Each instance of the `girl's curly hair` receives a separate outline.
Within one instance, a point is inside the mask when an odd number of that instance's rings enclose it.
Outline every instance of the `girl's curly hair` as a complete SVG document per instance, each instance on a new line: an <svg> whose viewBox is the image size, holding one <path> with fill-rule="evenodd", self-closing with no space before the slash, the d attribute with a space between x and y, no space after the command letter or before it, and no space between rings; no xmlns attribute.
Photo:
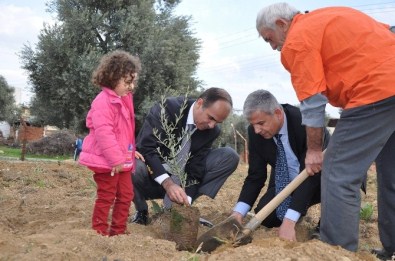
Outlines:
<svg viewBox="0 0 395 261"><path fill-rule="evenodd" d="M141 65L139 57L134 56L129 53L125 51L120 50L116 50L107 54L102 57L98 66L95 70L92 75L92 83L97 86L102 87L106 87L110 89L114 89L122 77L132 76L135 73L139 73L141 69Z"/></svg>

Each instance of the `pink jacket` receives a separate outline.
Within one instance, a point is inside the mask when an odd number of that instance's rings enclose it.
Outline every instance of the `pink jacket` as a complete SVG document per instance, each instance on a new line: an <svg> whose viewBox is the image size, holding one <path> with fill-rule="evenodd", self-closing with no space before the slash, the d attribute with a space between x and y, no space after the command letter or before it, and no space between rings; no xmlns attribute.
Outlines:
<svg viewBox="0 0 395 261"><path fill-rule="evenodd" d="M133 163L133 167L125 167L124 171L134 170L135 134L134 136L135 128L133 98L132 93L122 97L117 96L113 90L103 87L102 90L96 97L92 103L86 119L86 125L90 130L89 134L84 140L81 153L79 159L79 163L88 167L96 172L106 172L111 171L112 167L124 163L128 156ZM131 148L131 152L127 151Z"/></svg>

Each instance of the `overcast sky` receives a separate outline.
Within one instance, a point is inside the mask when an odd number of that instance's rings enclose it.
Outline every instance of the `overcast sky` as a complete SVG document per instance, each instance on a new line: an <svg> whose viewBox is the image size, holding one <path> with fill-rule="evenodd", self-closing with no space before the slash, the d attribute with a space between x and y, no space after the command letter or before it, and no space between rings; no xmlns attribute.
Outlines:
<svg viewBox="0 0 395 261"><path fill-rule="evenodd" d="M191 26L197 38L201 39L202 43L197 77L205 82L205 87L217 86L227 89L233 98L235 109L241 109L247 95L257 89L266 89L272 92L281 103L298 104L295 93L291 85L289 73L281 66L279 52L273 51L258 35L255 28L256 13L264 6L279 1L261 0L183 0L176 10L176 15L186 15L191 16ZM53 15L46 12L45 0L0 0L0 75L4 76L9 84L17 88L16 98L18 102L28 103L30 96L26 74L21 68L20 60L17 54L21 51L23 44L30 44L34 47L37 40L37 36L43 27L43 23L53 23ZM395 1L376 0L340 1L336 0L326 1L288 1L295 7L302 11L315 9L330 6L349 6L362 11L382 22L395 25ZM338 109L327 105L327 111L334 117L338 117Z"/></svg>

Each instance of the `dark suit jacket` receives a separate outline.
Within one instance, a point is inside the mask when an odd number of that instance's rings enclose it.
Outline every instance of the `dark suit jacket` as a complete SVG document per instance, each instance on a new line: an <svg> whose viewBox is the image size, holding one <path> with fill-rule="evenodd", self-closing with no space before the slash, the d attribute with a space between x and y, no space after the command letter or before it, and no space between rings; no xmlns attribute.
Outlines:
<svg viewBox="0 0 395 261"><path fill-rule="evenodd" d="M267 165L271 165L271 175L269 184L269 188L274 187L274 174L276 159L276 145L273 139L265 139L257 133L256 135L251 124L248 128L249 148L249 167L248 174L245 180L238 200L252 206L256 200L264 185L267 178ZM305 158L307 149L306 134L305 126L301 124L302 120L299 108L287 104L282 105L287 118L288 134L290 145L300 164L300 172L305 168ZM294 191L291 203L288 207L303 214L305 214L313 198L320 190L320 173L309 177ZM325 138L329 137L329 132L325 129ZM326 147L328 140L324 141Z"/></svg>
<svg viewBox="0 0 395 261"><path fill-rule="evenodd" d="M148 166L150 167L153 173L151 178L155 178L167 172L166 171L163 166L164 160L160 155L157 150L158 147L165 157L169 154L169 150L163 144L159 143L157 139L153 134L153 129L156 128L159 132L163 141L166 136L162 128L160 117L161 108L160 103L156 103L150 110L137 137L136 143L137 149L144 157ZM197 180L199 183L205 174L206 157L209 152L214 141L220 135L220 128L216 125L215 128L201 131L200 130L196 130L191 137L191 147L190 151L191 155L185 167L185 170L187 174L187 181ZM185 127L189 111L195 99L188 99L186 108L180 112L182 106L185 99L185 97L171 97L166 99L165 104L165 113L168 118L169 122L176 123L176 116L182 115L182 119L178 122L177 127L173 134L177 137L182 136L182 129ZM193 191L197 190L197 186L189 186L186 189L188 195L194 195Z"/></svg>

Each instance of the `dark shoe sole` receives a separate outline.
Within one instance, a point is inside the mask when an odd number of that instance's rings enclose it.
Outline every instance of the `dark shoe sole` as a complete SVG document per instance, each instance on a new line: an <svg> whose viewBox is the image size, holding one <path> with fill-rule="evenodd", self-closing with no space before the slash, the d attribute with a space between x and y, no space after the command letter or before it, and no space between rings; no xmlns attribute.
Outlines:
<svg viewBox="0 0 395 261"><path fill-rule="evenodd" d="M392 254L383 249L372 249L371 252L372 254L376 255L377 258L381 260L394 260L395 258L395 252Z"/></svg>

